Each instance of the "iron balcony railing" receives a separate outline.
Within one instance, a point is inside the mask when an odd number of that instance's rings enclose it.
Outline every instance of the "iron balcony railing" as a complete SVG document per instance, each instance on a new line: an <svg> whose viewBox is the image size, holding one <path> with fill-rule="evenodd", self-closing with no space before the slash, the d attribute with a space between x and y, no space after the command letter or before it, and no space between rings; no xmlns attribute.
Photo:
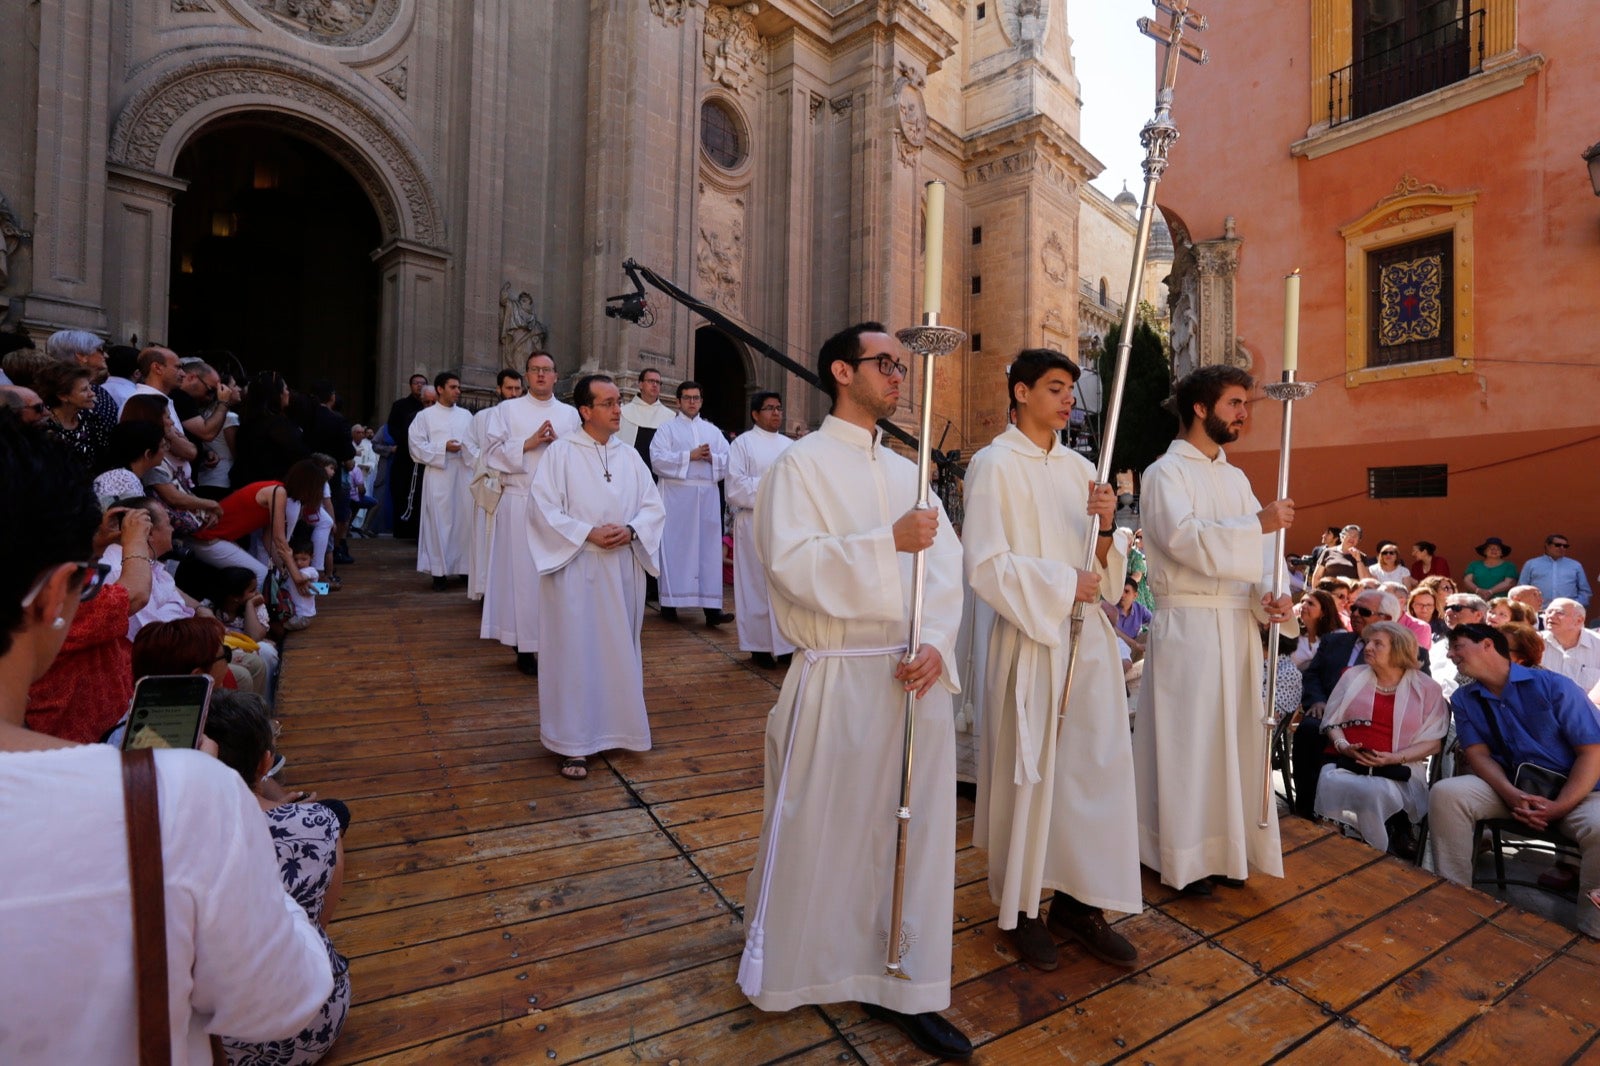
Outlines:
<svg viewBox="0 0 1600 1066"><path fill-rule="evenodd" d="M1330 128L1369 115L1462 80L1482 70L1485 52L1484 9L1472 10L1453 15L1441 10L1459 7L1458 0L1446 0L1423 10L1424 22L1432 27L1392 46L1362 56L1357 62L1330 73L1327 104Z"/></svg>

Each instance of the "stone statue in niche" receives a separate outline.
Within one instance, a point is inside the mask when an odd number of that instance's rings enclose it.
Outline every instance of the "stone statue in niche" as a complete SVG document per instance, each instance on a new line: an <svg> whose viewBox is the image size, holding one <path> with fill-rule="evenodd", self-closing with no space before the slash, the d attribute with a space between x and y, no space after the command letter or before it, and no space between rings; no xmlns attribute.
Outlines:
<svg viewBox="0 0 1600 1066"><path fill-rule="evenodd" d="M650 9L667 27L681 25L687 15L688 0L649 0Z"/></svg>
<svg viewBox="0 0 1600 1066"><path fill-rule="evenodd" d="M1171 363L1175 378L1182 377L1199 367L1199 323L1195 303L1196 288L1194 273L1185 274L1181 287L1171 305L1171 330L1170 335Z"/></svg>
<svg viewBox="0 0 1600 1066"><path fill-rule="evenodd" d="M764 66L764 46L755 26L754 17L759 11L759 5L752 2L733 7L713 5L708 9L704 32L703 55L712 81L734 92L738 92L751 82Z"/></svg>
<svg viewBox="0 0 1600 1066"><path fill-rule="evenodd" d="M500 314L500 353L502 366L520 373L524 371L528 356L544 347L548 333L548 327L540 321L535 313L531 293L524 291L513 295L513 285L508 281L502 284L499 300Z"/></svg>

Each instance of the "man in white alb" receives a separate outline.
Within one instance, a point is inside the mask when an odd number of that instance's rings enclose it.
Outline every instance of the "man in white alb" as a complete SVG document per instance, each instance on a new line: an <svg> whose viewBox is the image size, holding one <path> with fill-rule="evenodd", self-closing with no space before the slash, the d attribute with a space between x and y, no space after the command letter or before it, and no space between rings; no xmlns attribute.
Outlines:
<svg viewBox="0 0 1600 1066"><path fill-rule="evenodd" d="M659 580L661 617L676 621L678 608L703 607L707 626L715 626L730 619L722 610L723 593L721 501L716 484L726 476L728 444L719 428L699 416L703 395L697 382L685 381L676 388L680 412L656 431L650 445L652 469L658 477L667 519L661 547Z"/></svg>
<svg viewBox="0 0 1600 1066"><path fill-rule="evenodd" d="M1252 867L1269 876L1283 876L1275 801L1268 804L1267 828L1258 827L1267 741L1263 727L1263 651L1257 621L1280 621L1285 636L1299 636L1288 595L1273 599L1274 531L1291 527L1294 503L1284 498L1261 508L1244 473L1229 464L1222 447L1237 439L1249 416L1250 376L1238 367L1207 365L1182 378L1174 389L1181 434L1144 474L1141 501L1142 530L1155 606L1133 734L1141 862L1159 872L1162 882L1196 896L1211 896L1213 884L1239 885Z"/></svg>
<svg viewBox="0 0 1600 1066"><path fill-rule="evenodd" d="M962 609L961 547L940 505L918 510L917 465L882 446L877 421L894 413L906 371L904 349L876 323L862 323L829 338L820 351L818 374L834 405L821 427L785 451L762 480L754 519L758 553L767 570L773 609L782 634L800 649L767 724L763 826L745 901L746 943L738 977L741 990L762 1010L783 1011L807 1004L859 1000L871 1016L895 1025L929 1054L950 1058L970 1057L971 1042L938 1013L950 1003L954 882L955 808L954 725L950 694L960 691L953 652ZM902 925L890 932L906 693L917 696ZM914 552L927 549L920 648L906 661ZM896 936L905 979L885 975L889 936Z"/></svg>
<svg viewBox="0 0 1600 1066"><path fill-rule="evenodd" d="M533 677L538 673L539 603L537 572L532 551L533 530L529 499L530 482L549 444L582 426L576 409L553 398L557 372L552 355L536 350L526 361L526 392L522 397L500 403L484 429L488 465L501 474L502 494L495 513L495 535L491 538L489 571L484 600L480 636L516 648L517 669Z"/></svg>
<svg viewBox="0 0 1600 1066"><path fill-rule="evenodd" d="M1136 914L1142 907L1132 755L1119 643L1103 610L1122 589L1131 534L1114 528L1116 497L1111 485L1095 484L1095 468L1060 440L1072 414L1078 367L1059 351L1032 348L1018 354L1008 372L1012 424L971 460L965 484L964 567L975 594L997 614L987 647L974 843L989 851L989 889L999 911L999 923L1025 961L1044 971L1057 969L1058 953L1052 933L1074 938L1100 960L1126 968L1137 964L1138 950L1104 920L1103 909ZM1069 703L1060 711L1071 645L1071 615L1075 601L1085 604ZM1054 889L1047 924L1037 913L1043 889ZM1092 544L1095 563L1084 568Z"/></svg>
<svg viewBox="0 0 1600 1066"><path fill-rule="evenodd" d="M472 471L473 526L470 544L467 594L470 600L482 601L488 572L493 515L484 505L487 499L497 510L499 499L497 471L493 483L495 489L485 488L484 475L489 470L485 452L485 436L489 419L495 404L474 413L469 439L478 456ZM522 376L514 370L502 368L497 375L496 404L522 396Z"/></svg>
<svg viewBox="0 0 1600 1066"><path fill-rule="evenodd" d="M730 446L725 492L733 518L735 606L740 650L749 651L754 664L772 670L779 665L778 657L788 657L795 648L780 633L772 614L765 572L755 551L754 510L760 481L767 470L794 441L780 433L784 409L780 396L773 392L757 392L751 402L754 427L734 440Z"/></svg>
<svg viewBox="0 0 1600 1066"><path fill-rule="evenodd" d="M653 368L645 368L638 374L638 394L622 408L620 427L616 435L621 442L635 449L648 468L650 464L650 445L656 431L675 417L676 411L660 401L662 382L661 372Z"/></svg>
<svg viewBox="0 0 1600 1066"><path fill-rule="evenodd" d="M621 413L620 391L608 376L592 374L578 381L573 398L584 427L552 443L532 481L533 551L540 574L540 646L545 662L539 678L540 744L563 757L559 772L570 780L587 777L589 755L612 749L642 751L650 749L649 725L643 695L641 639L646 574L653 569L665 516L659 494L648 470L633 449L614 437Z"/></svg>
<svg viewBox="0 0 1600 1066"><path fill-rule="evenodd" d="M446 370L433 379L438 402L419 413L408 428L408 444L414 463L424 471L420 495L420 523L417 570L432 574L434 591L444 590L451 576L464 575L468 571L473 505L469 489L471 473L478 456L477 446L471 441L473 416L458 405L461 391L459 376Z"/></svg>

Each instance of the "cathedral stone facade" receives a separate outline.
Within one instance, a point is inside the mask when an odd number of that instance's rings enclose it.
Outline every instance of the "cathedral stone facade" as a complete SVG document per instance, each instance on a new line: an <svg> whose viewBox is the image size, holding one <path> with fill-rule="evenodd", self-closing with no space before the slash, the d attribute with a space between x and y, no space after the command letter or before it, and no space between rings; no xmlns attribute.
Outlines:
<svg viewBox="0 0 1600 1066"><path fill-rule="evenodd" d="M284 368L294 384L331 376L361 417L388 404L411 373L459 367L469 388L483 388L535 346L548 346L565 375L598 368L631 382L644 366L706 383L709 414L738 430L754 389L784 390L793 422L816 422L822 410L811 390L696 314L651 292L654 321L644 328L604 315L604 298L628 288L620 264L631 256L804 362L834 329L863 318L903 327L920 317L924 182L948 183L943 321L969 332L970 344L938 366L935 425L950 447L981 447L1004 423L1003 367L1021 346L1078 347L1080 191L1101 165L1078 144L1078 95L1064 0L756 0L604 0L522 3L511 0L62 0L0 10L0 93L23 105L0 130L0 327L42 335L62 327L89 328L117 342L168 341L183 350L226 349L247 369Z"/></svg>

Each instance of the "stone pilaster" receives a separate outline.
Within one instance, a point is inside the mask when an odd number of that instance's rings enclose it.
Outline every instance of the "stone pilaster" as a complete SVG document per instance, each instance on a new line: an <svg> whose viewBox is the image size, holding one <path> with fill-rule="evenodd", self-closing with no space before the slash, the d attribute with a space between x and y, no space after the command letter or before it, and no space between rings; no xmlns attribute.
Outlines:
<svg viewBox="0 0 1600 1066"><path fill-rule="evenodd" d="M174 198L188 187L188 181L113 164L108 169L105 263L105 313L111 338L120 343L143 343L167 338L171 259L171 223Z"/></svg>

